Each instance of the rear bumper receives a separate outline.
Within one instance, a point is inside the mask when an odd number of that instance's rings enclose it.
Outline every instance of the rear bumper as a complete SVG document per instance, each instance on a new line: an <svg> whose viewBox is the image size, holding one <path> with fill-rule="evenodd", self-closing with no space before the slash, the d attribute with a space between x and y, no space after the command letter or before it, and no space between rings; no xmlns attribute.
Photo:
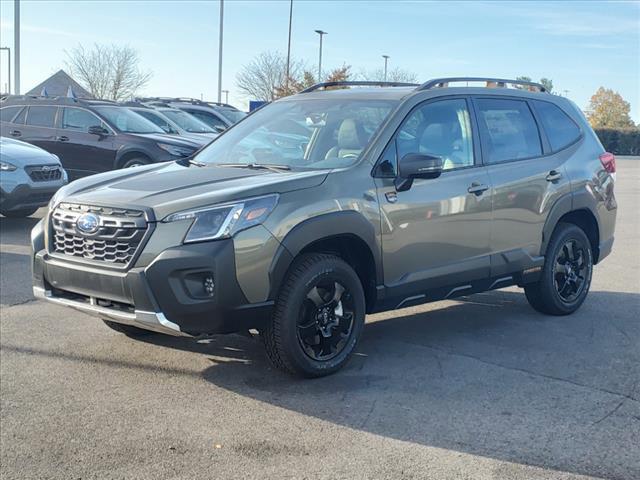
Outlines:
<svg viewBox="0 0 640 480"><path fill-rule="evenodd" d="M51 256L42 248L33 255L33 273L34 295L47 301L74 308L95 316L153 331L178 336L196 336L204 334L229 333L250 328L259 328L271 314L273 302L249 304L235 279L234 251L232 239L177 247L165 250L147 267L133 268L125 272L110 270ZM214 279L213 293L207 293L204 287L204 281L208 276Z"/></svg>

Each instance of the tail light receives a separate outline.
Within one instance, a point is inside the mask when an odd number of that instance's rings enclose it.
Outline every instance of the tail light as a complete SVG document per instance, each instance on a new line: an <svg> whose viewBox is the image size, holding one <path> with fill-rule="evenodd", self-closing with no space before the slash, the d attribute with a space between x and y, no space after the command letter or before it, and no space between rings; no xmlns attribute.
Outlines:
<svg viewBox="0 0 640 480"><path fill-rule="evenodd" d="M606 152L598 156L604 168L607 172L612 174L616 172L616 164L615 157L612 153Z"/></svg>

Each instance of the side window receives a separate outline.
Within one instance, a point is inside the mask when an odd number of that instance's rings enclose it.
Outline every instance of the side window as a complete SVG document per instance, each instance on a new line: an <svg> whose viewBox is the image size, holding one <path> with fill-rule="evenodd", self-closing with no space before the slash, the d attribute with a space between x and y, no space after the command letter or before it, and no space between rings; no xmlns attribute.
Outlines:
<svg viewBox="0 0 640 480"><path fill-rule="evenodd" d="M164 130L167 133L172 134L176 134L179 132L163 118L153 112L149 111L139 110L135 110L136 113L142 116Z"/></svg>
<svg viewBox="0 0 640 480"><path fill-rule="evenodd" d="M480 126L480 130L486 146L487 163L496 163L511 160L524 159L542 155L542 150L539 132L532 114L526 102L519 100L487 98L476 99Z"/></svg>
<svg viewBox="0 0 640 480"><path fill-rule="evenodd" d="M79 131L80 132L88 132L89 127L94 126L103 126L103 123L97 116L90 112L79 108L64 108L63 114L62 127L63 129Z"/></svg>
<svg viewBox="0 0 640 480"><path fill-rule="evenodd" d="M14 118L12 123L22 125L25 123L26 117L26 113L28 109L27 107L24 107L16 117Z"/></svg>
<svg viewBox="0 0 640 480"><path fill-rule="evenodd" d="M405 120L396 137L398 159L410 153L421 153L441 157L443 161L443 169L448 170L472 166L474 165L471 122L466 100L462 99L451 99L427 103L414 110Z"/></svg>
<svg viewBox="0 0 640 480"><path fill-rule="evenodd" d="M533 101L535 109L540 119L540 121L546 133L553 151L558 151L572 143L579 137L581 133L579 128L571 118L557 106L548 102L535 100Z"/></svg>
<svg viewBox="0 0 640 480"><path fill-rule="evenodd" d="M55 125L55 119L57 107L53 106L30 106L28 110L27 119L27 125L53 128Z"/></svg>
<svg viewBox="0 0 640 480"><path fill-rule="evenodd" d="M223 130L227 128L226 124L219 118L211 113L197 110L184 110L188 113L192 115L209 126L215 129L219 130Z"/></svg>
<svg viewBox="0 0 640 480"><path fill-rule="evenodd" d="M20 106L8 106L10 107L5 107L1 109L0 110L0 121L7 122L11 122L11 121L22 107Z"/></svg>

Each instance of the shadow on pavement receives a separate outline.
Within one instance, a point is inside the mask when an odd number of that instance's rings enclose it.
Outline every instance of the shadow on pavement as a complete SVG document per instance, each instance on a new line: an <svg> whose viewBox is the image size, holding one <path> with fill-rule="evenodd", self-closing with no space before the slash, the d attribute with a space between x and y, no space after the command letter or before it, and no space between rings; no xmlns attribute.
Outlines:
<svg viewBox="0 0 640 480"><path fill-rule="evenodd" d="M520 292L500 291L468 297L464 302L429 311L381 320L374 317L368 321L359 350L345 369L334 376L313 380L297 380L270 368L260 342L235 335L217 337L209 346L157 335L146 338L149 343L205 354L226 357L228 361L216 362L202 374L206 380L225 389L260 401L340 425L396 439L519 463L611 478L640 478L640 453L635 449L640 431L640 391L635 391L640 374L640 330L635 322L627 321L640 311L640 295L592 291L581 311L569 317L548 317L533 312ZM629 462L621 463L607 458L607 452L617 448L628 452Z"/></svg>

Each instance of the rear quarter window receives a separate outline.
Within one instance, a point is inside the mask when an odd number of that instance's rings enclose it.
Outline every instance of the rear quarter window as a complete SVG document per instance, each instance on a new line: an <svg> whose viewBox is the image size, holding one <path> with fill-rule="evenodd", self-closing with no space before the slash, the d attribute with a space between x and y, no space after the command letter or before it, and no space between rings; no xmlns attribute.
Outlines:
<svg viewBox="0 0 640 480"><path fill-rule="evenodd" d="M534 100L533 104L553 151L561 150L576 141L581 136L581 131L574 121L563 111L557 106L549 102Z"/></svg>

